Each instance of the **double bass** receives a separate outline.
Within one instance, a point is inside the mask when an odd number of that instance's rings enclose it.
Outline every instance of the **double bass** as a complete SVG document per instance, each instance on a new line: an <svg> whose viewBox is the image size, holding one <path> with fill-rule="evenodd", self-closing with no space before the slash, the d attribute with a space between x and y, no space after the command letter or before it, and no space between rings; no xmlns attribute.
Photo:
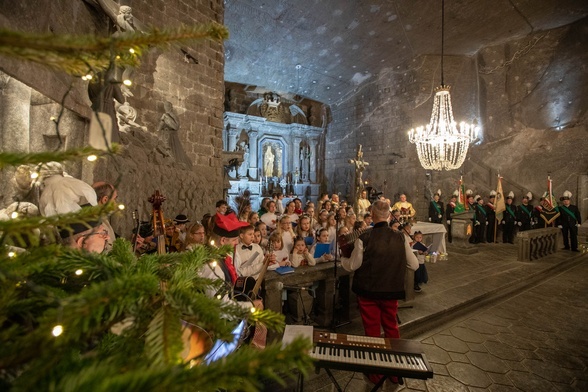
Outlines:
<svg viewBox="0 0 588 392"><path fill-rule="evenodd" d="M213 344L211 336L205 330L199 326L182 320L183 327L182 334L182 339L184 343L184 349L181 354L182 358L186 362L197 360L210 350ZM154 236L157 238L157 254L166 254L165 227L165 223L162 205L166 198L157 189L155 193L147 200L153 205L152 222ZM167 286L165 281L160 281L160 287L163 294L166 290Z"/></svg>

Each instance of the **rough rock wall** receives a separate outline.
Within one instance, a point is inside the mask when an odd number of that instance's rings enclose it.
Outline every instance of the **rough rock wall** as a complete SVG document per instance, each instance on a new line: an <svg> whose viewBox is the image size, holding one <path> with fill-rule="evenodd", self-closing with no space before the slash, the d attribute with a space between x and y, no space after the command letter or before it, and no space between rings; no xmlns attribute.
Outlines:
<svg viewBox="0 0 588 392"><path fill-rule="evenodd" d="M152 50L144 56L140 67L136 69L131 90L134 95L127 100L138 112L136 122L146 127L148 132L136 131L121 136L121 143L125 148L122 154L111 161L102 161L95 164L83 163L84 181L109 181L118 184L120 201L128 206L126 213L114 223L120 234L128 234L133 224L130 217L130 210L140 207L142 218L147 218L148 208L145 201L157 188L168 198L163 207L167 217L173 218L176 214L185 213L194 221L213 208L215 201L223 197L222 139L224 87L224 59L222 42L201 41L183 45L194 59L188 61L176 46L163 50ZM0 26L25 31L106 35L112 32L112 21L88 0L46 0L38 2L0 2ZM134 17L144 24L161 28L223 21L224 3L220 0L185 1L181 0L122 0L120 4L132 6ZM0 58L0 69L55 101L60 102L72 79L38 65L26 64ZM183 148L192 163L192 167L178 163L168 155L156 128L164 112L163 104L166 100L172 104L180 122L179 138ZM65 105L82 119L89 119L90 111L85 82L74 78L74 86ZM74 131L82 135L87 132L87 121L82 121ZM31 152L39 146L31 144ZM31 141L40 139L31 135Z"/></svg>
<svg viewBox="0 0 588 392"><path fill-rule="evenodd" d="M363 177L393 200L404 191L417 207L424 218L430 194L440 187L446 196L456 189L460 175L464 176L467 186L484 196L496 186L496 176L498 172L504 177L505 191L514 190L520 202L521 193L530 191L539 196L545 190L547 173L551 173L557 198L567 189L574 193L574 203L586 192L583 178L588 172L587 103L585 99L588 87L586 72L588 56L588 20L584 19L570 26L545 32L537 32L527 37L481 50L475 57L445 57L444 71L445 83L450 85L455 121L477 121L483 130L481 144L471 147L466 163L460 170L428 173L420 166L414 145L408 143L407 130L429 122L435 89L440 83L440 62L438 56L419 56L404 66L382 72L375 81L358 89L354 96L333 108L333 121L328 130L325 167L329 190L337 192L350 192L345 182L351 173L347 160L354 156L356 144L364 144L364 159L370 164Z"/></svg>

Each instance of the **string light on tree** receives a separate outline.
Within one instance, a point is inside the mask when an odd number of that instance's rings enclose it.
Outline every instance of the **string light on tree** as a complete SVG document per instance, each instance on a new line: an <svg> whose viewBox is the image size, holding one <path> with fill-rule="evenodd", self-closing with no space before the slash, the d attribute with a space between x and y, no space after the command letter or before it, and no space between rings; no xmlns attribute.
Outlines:
<svg viewBox="0 0 588 392"><path fill-rule="evenodd" d="M119 204L118 207L118 209L122 211L123 210L125 209L125 205L123 204Z"/></svg>
<svg viewBox="0 0 588 392"><path fill-rule="evenodd" d="M79 269L75 271L75 275L79 276L83 274L83 270L81 269Z"/></svg>
<svg viewBox="0 0 588 392"><path fill-rule="evenodd" d="M8 253L8 257L12 258L16 256L16 252L11 251L9 252Z"/></svg>
<svg viewBox="0 0 588 392"><path fill-rule="evenodd" d="M132 85L132 81L128 79L125 79L123 82L124 85L126 86L130 86Z"/></svg>
<svg viewBox="0 0 588 392"><path fill-rule="evenodd" d="M10 217L13 219L15 219L19 216L18 212L14 211L15 212L12 212Z"/></svg>
<svg viewBox="0 0 588 392"><path fill-rule="evenodd" d="M32 172L30 176L32 180L33 179L37 179L39 177L39 173L35 171L33 172Z"/></svg>
<svg viewBox="0 0 588 392"><path fill-rule="evenodd" d="M86 159L91 162L93 162L97 160L97 156L95 155L89 155Z"/></svg>
<svg viewBox="0 0 588 392"><path fill-rule="evenodd" d="M53 327L52 331L52 335L56 337L60 336L63 332L63 326L61 325L57 325Z"/></svg>

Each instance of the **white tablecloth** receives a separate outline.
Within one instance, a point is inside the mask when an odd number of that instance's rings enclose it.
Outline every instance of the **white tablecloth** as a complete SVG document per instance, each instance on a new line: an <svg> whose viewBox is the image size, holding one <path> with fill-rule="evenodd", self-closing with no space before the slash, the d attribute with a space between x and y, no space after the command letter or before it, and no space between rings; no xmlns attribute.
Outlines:
<svg viewBox="0 0 588 392"><path fill-rule="evenodd" d="M431 248L431 252L446 253L445 233L448 232L443 224L439 224L426 222L418 222L412 226L412 235L417 231L422 232L425 238L428 237L432 238L432 242L425 239L426 244L432 244Z"/></svg>

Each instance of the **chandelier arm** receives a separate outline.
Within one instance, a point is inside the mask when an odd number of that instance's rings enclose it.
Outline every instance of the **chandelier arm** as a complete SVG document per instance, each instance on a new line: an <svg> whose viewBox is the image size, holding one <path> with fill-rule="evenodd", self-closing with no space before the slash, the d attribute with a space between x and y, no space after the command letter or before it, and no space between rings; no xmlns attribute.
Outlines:
<svg viewBox="0 0 588 392"><path fill-rule="evenodd" d="M442 32L441 37L441 86L444 86L444 71L443 73L444 67L443 69L444 61L444 11L444 1L446 0L442 0L442 24L441 28Z"/></svg>

